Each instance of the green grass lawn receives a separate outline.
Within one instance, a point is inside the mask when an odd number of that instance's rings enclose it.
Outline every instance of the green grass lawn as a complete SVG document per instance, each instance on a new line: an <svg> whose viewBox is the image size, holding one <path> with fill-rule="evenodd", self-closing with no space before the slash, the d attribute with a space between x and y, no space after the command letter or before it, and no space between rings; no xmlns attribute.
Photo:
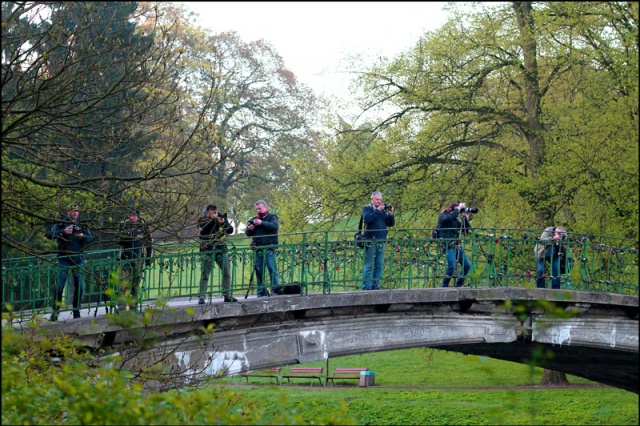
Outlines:
<svg viewBox="0 0 640 426"><path fill-rule="evenodd" d="M232 384L231 388L245 397L258 400L265 406L264 421L269 424L269 418L284 409L297 413L306 421L312 423L320 416L343 407L356 424L570 424L638 424L638 394L608 387L574 376L568 376L570 384L582 387L556 388L544 388L537 386L542 376L542 369L494 359L426 348L416 348L333 358L329 360L329 368L366 367L375 373L375 387L358 388L355 381L336 381L336 386L309 386L310 380L297 379L291 386L270 386L267 378L251 378L249 386L237 377L214 379L215 386ZM325 362L313 362L301 366L325 366Z"/></svg>

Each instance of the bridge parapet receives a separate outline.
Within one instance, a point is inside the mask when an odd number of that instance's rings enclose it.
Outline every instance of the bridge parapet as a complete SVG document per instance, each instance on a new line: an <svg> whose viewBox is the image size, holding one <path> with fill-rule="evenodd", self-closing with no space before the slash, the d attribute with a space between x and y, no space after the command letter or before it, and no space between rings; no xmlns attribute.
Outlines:
<svg viewBox="0 0 640 426"><path fill-rule="evenodd" d="M300 284L305 293L333 294L346 291L357 291L361 288L364 253L352 239L352 232L304 233L281 235L282 243L276 247L281 282L285 284ZM638 295L638 241L571 233L565 243L571 255L561 261L561 288L586 291ZM535 288L535 245L540 242L532 230L495 229L476 229L461 241L472 265L465 284L472 288L494 287ZM392 232L386 243L387 249L381 287L390 290L440 288L446 269L446 259L439 246L446 241L430 238L424 229L399 229ZM155 300L161 296L172 298L198 298L202 258L195 243L190 245L167 245L158 247L156 256L147 263L138 297L139 304ZM53 258L42 257L18 261L4 260L2 269L3 307L26 315L51 310L57 282L58 268ZM118 271L129 262L116 259L114 252L89 253L89 262L82 266L85 277L84 308L97 309L111 303L104 293L108 287L117 298L120 291ZM233 292L237 298L256 291L253 250L245 240L240 240L229 247ZM210 303L221 294L221 273L216 266L208 293ZM71 310L66 297L62 310Z"/></svg>

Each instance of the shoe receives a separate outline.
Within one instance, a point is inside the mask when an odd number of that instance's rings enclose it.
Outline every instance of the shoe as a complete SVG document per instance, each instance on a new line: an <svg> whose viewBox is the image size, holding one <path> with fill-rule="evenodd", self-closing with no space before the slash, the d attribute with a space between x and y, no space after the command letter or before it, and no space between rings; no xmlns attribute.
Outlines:
<svg viewBox="0 0 640 426"><path fill-rule="evenodd" d="M238 302L238 300L234 297L230 298L224 298L224 302Z"/></svg>
<svg viewBox="0 0 640 426"><path fill-rule="evenodd" d="M79 310L74 310L73 313L73 318L76 319L81 318L81 315Z"/></svg>
<svg viewBox="0 0 640 426"><path fill-rule="evenodd" d="M198 303L199 304L205 304L205 302L204 298L200 297Z"/></svg>

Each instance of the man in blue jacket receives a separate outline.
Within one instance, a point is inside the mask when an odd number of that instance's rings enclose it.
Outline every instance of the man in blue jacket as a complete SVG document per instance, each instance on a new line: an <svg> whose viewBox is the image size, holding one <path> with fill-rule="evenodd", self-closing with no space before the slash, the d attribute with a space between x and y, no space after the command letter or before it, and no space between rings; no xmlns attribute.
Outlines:
<svg viewBox="0 0 640 426"><path fill-rule="evenodd" d="M279 286L279 280L276 262L276 255L274 246L278 244L278 233L279 225L277 216L269 213L267 202L260 200L255 203L255 207L257 214L254 218L251 218L245 232L247 236L252 237L252 246L255 250L255 269L258 287L257 297L270 296L263 280L263 275L265 264L270 273L271 291L276 292Z"/></svg>
<svg viewBox="0 0 640 426"><path fill-rule="evenodd" d="M379 281L382 276L384 265L385 241L387 237L388 228L395 225L394 207L382 202L382 194L378 191L374 191L371 196L371 203L363 207L362 212L362 216L365 228L364 236L366 240L370 240L365 243L365 260L362 290L379 290Z"/></svg>
<svg viewBox="0 0 640 426"><path fill-rule="evenodd" d="M66 214L61 217L60 222L56 223L46 234L47 238L57 241L58 251L57 259L58 264L61 268L51 317L51 321L57 321L59 309L62 302L63 292L69 273L72 275L74 284L73 305L73 318L80 318L80 309L84 286L84 274L82 268L85 262L84 254L80 253L84 250L85 246L93 242L94 238L89 229L78 224L78 219L80 212L80 206L76 203L70 203L67 208Z"/></svg>

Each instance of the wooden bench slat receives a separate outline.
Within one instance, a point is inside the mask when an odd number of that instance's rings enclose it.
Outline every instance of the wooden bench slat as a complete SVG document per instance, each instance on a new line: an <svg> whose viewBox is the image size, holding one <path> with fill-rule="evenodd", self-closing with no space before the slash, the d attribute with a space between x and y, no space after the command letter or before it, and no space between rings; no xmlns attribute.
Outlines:
<svg viewBox="0 0 640 426"><path fill-rule="evenodd" d="M240 373L240 377L245 377L249 384L249 377L262 377L275 378L278 384L280 384L280 377L281 367L275 367L268 369L263 369L252 371Z"/></svg>
<svg viewBox="0 0 640 426"><path fill-rule="evenodd" d="M322 383L322 373L325 368L315 368L311 367L307 368L298 367L294 367L290 369L289 373L282 376L283 379L286 378L289 384L291 378L311 378L311 385L313 385L314 379L318 379L319 383ZM310 374L303 374L308 373Z"/></svg>
<svg viewBox="0 0 640 426"><path fill-rule="evenodd" d="M346 379L359 380L360 376L360 372L364 371L368 371L368 368L336 368L333 373L333 375L327 375L325 378L325 387L330 379L335 386L335 379Z"/></svg>

